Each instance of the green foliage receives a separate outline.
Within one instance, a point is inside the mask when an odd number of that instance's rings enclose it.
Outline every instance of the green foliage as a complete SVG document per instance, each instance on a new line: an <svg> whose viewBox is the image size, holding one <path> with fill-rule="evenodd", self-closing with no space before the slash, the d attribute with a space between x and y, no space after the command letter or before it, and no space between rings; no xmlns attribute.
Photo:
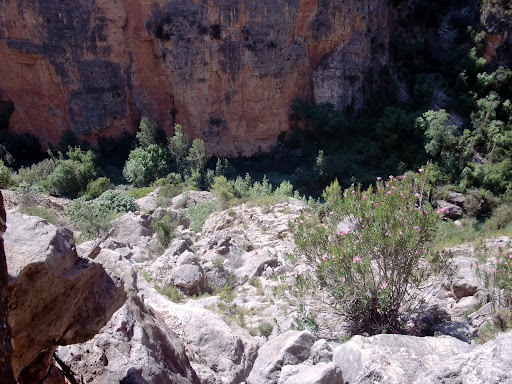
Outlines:
<svg viewBox="0 0 512 384"><path fill-rule="evenodd" d="M134 198L134 199L138 199L146 196L154 190L153 187L142 187L140 188L133 188L126 191L125 194L126 194Z"/></svg>
<svg viewBox="0 0 512 384"><path fill-rule="evenodd" d="M342 189L337 179L335 179L330 185L325 188L322 194L322 196L329 207L333 207L340 203L342 200Z"/></svg>
<svg viewBox="0 0 512 384"><path fill-rule="evenodd" d="M11 170L4 164L3 160L0 160L0 188L4 189L8 188L12 185L14 180L13 179L11 172Z"/></svg>
<svg viewBox="0 0 512 384"><path fill-rule="evenodd" d="M94 159L94 153L90 151L85 152L78 148L69 148L65 158L63 154L59 152L59 159L55 168L51 174L47 178L45 185L49 192L54 195L75 198L86 189L88 183L96 177L96 169Z"/></svg>
<svg viewBox="0 0 512 384"><path fill-rule="evenodd" d="M228 208L229 204L235 197L235 192L232 186L228 181L225 176L218 176L214 178L214 183L211 189L211 191L217 198L220 202L223 209Z"/></svg>
<svg viewBox="0 0 512 384"><path fill-rule="evenodd" d="M139 210L139 208L135 201L133 197L126 194L120 191L111 189L104 192L95 200L95 204L97 204L100 208L113 211L117 213L132 212Z"/></svg>
<svg viewBox="0 0 512 384"><path fill-rule="evenodd" d="M139 131L136 136L139 143L140 147L145 149L153 145L161 146L165 145L165 137L163 131L159 128L157 123L149 117L142 117L139 126Z"/></svg>
<svg viewBox="0 0 512 384"><path fill-rule="evenodd" d="M486 282L486 286L489 291L494 312L496 312L502 308L508 308L512 307L512 252L503 250L503 245L499 244L497 249L487 249L486 256L495 258L495 263L488 269L478 266L477 270L484 278Z"/></svg>
<svg viewBox="0 0 512 384"><path fill-rule="evenodd" d="M171 156L174 160L175 164L175 168L179 174L183 174L187 155L189 149L190 143L183 132L182 125L176 124L174 128L174 135L168 139L168 146Z"/></svg>
<svg viewBox="0 0 512 384"><path fill-rule="evenodd" d="M129 182L130 182L136 187L143 187L147 186L152 182L165 175L169 172L169 165L170 155L167 149L151 143L147 148L137 148L130 152L128 159L123 170L123 174Z"/></svg>
<svg viewBox="0 0 512 384"><path fill-rule="evenodd" d="M272 324L268 322L263 322L257 326L259 327L257 328L260 335L266 338L267 338L272 334L273 328Z"/></svg>
<svg viewBox="0 0 512 384"><path fill-rule="evenodd" d="M187 157L187 161L190 167L195 170L200 171L204 170L205 166L209 159L205 154L204 141L199 139L194 139L191 148L189 149L189 153Z"/></svg>
<svg viewBox="0 0 512 384"><path fill-rule="evenodd" d="M289 181L285 180L274 190L273 195L279 199L283 199L288 197L292 197L294 195L293 186Z"/></svg>
<svg viewBox="0 0 512 384"><path fill-rule="evenodd" d="M215 172L215 176L225 176L227 177L234 172L233 167L232 167L227 159L218 157L216 164Z"/></svg>
<svg viewBox="0 0 512 384"><path fill-rule="evenodd" d="M206 202L200 203L196 205L192 205L188 206L184 214L190 223L190 228L196 232L201 232L204 223L212 213L220 210L220 203L217 201L210 202Z"/></svg>
<svg viewBox="0 0 512 384"><path fill-rule="evenodd" d="M34 216L42 218L54 225L57 226L63 225L63 223L55 213L50 209L44 206L24 206L19 208L19 212L30 216Z"/></svg>
<svg viewBox="0 0 512 384"><path fill-rule="evenodd" d="M72 201L67 205L66 210L67 216L72 224L80 230L86 239L101 235L110 229L110 222L117 217L116 212L98 204L93 201L87 201L84 196Z"/></svg>
<svg viewBox="0 0 512 384"><path fill-rule="evenodd" d="M87 185L87 187L83 195L89 200L94 199L101 195L104 192L110 189L114 189L115 187L113 183L107 177L101 177L90 181Z"/></svg>
<svg viewBox="0 0 512 384"><path fill-rule="evenodd" d="M272 194L272 186L266 176L264 176L261 182L256 181L255 183L254 181L252 188L251 188L249 193L251 198L256 198L260 197L271 196Z"/></svg>
<svg viewBox="0 0 512 384"><path fill-rule="evenodd" d="M199 139L194 139L188 155L186 160L191 174L189 181L194 187L203 190L207 190L210 186L206 171L206 163L208 162L209 158L206 156L204 146L204 141Z"/></svg>
<svg viewBox="0 0 512 384"><path fill-rule="evenodd" d="M174 285L160 286L156 285L155 288L159 293L169 298L172 302L179 303L183 302L185 300L185 296L181 290L175 286Z"/></svg>
<svg viewBox="0 0 512 384"><path fill-rule="evenodd" d="M157 181L156 185L161 185L157 195L157 205L160 207L165 207L169 205L172 199L182 193L186 188L185 184L180 180L182 180L181 176L177 174L172 173L167 176L167 179L161 179Z"/></svg>
<svg viewBox="0 0 512 384"><path fill-rule="evenodd" d="M179 221L175 213L168 211L161 211L159 215L153 219L151 223L151 227L156 233L158 241L161 246L166 248L174 237L174 233L179 223Z"/></svg>
<svg viewBox="0 0 512 384"><path fill-rule="evenodd" d="M344 191L344 202L339 201L333 208L332 214L328 216L325 223L320 223L318 219L301 218L290 226L295 233L296 254L293 259L304 258L308 268L296 271L295 292L300 296L312 293L326 294L329 299L324 299L336 312L344 315L350 323L352 333L363 333L398 332L401 328L400 317L403 311L409 311L417 298L415 290L425 282L427 271L422 265L430 242L434 236L439 216L423 200L427 186L425 173L391 178L386 182L378 182L376 188L371 187L366 190L352 186ZM340 219L344 225L337 229Z"/></svg>

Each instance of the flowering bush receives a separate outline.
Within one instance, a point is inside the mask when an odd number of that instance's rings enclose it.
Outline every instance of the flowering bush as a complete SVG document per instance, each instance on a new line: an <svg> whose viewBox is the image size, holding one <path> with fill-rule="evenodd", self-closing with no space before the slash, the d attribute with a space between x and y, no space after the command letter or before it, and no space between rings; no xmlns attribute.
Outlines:
<svg viewBox="0 0 512 384"><path fill-rule="evenodd" d="M307 296L318 293L320 299L349 321L352 333L362 333L399 332L401 327L400 315L415 303L415 289L420 287L426 280L428 245L433 238L441 212L433 211L428 203L424 203L426 176L422 168L419 174L411 174L398 177L389 176L389 180L385 182L379 178L375 186L362 191L360 187L351 186L343 192L343 199L334 204L331 198L332 207L322 222L317 218L301 217L290 226L295 233L296 254L291 257L294 261L306 260L306 269L298 271L293 287L297 294Z"/></svg>
<svg viewBox="0 0 512 384"><path fill-rule="evenodd" d="M507 252L505 251L502 244L498 244L497 250L495 256L495 262L490 269L480 269L479 265L477 269L481 276L483 276L491 295L491 301L493 305L493 311L497 312L500 308L507 307L512 307L512 249Z"/></svg>

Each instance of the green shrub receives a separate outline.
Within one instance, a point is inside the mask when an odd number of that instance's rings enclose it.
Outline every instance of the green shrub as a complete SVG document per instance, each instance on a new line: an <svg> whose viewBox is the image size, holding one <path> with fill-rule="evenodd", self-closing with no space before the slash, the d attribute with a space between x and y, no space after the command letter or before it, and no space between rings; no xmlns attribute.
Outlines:
<svg viewBox="0 0 512 384"><path fill-rule="evenodd" d="M185 296L183 293L180 289L173 285L168 285L166 286L155 286L155 289L161 294L169 298L172 302L179 303L183 302L185 298Z"/></svg>
<svg viewBox="0 0 512 384"><path fill-rule="evenodd" d="M155 121L148 117L142 117L139 126L139 131L136 136L139 143L142 148L147 148L152 145L162 146L165 145L165 136L164 132L160 129Z"/></svg>
<svg viewBox="0 0 512 384"><path fill-rule="evenodd" d="M151 227L156 233L159 244L163 247L167 247L170 243L174 236L174 232L179 224L179 221L175 213L168 211L162 211L151 223Z"/></svg>
<svg viewBox="0 0 512 384"><path fill-rule="evenodd" d="M490 270L482 269L478 268L478 272L485 278L487 288L489 291L494 312L498 312L502 308L510 308L512 305L512 252L506 252L500 244L496 250L486 256L492 256L496 258L496 263L492 266Z"/></svg>
<svg viewBox="0 0 512 384"><path fill-rule="evenodd" d="M180 183L178 184L168 184L161 187L158 192L157 197L157 205L160 207L165 207L169 206L172 199L182 193L185 189L184 183Z"/></svg>
<svg viewBox="0 0 512 384"><path fill-rule="evenodd" d="M293 196L293 186L290 182L285 180L280 184L278 188L275 189L273 193L276 197L281 199L284 198Z"/></svg>
<svg viewBox="0 0 512 384"><path fill-rule="evenodd" d="M242 198L249 197L253 182L251 177L249 173L246 173L246 176L243 178L239 176L232 182L230 184L232 185L233 191L236 197L238 198Z"/></svg>
<svg viewBox="0 0 512 384"><path fill-rule="evenodd" d="M252 187L250 191L250 196L254 198L255 197L261 197L270 196L272 193L272 186L266 177L267 176L264 176L262 182L257 182L259 181L254 182Z"/></svg>
<svg viewBox="0 0 512 384"><path fill-rule="evenodd" d="M220 210L220 203L217 201L210 202L206 202L200 203L196 205L192 205L187 208L185 212L185 216L190 222L190 228L196 232L201 232L203 224L210 215L214 212Z"/></svg>
<svg viewBox="0 0 512 384"><path fill-rule="evenodd" d="M258 331L261 336L268 338L272 333L273 329L272 323L271 325L269 322L264 322L258 325Z"/></svg>
<svg viewBox="0 0 512 384"><path fill-rule="evenodd" d="M87 185L86 191L83 195L89 200L94 199L98 197L103 193L108 190L115 188L114 184L107 177L101 177L91 181Z"/></svg>
<svg viewBox="0 0 512 384"><path fill-rule="evenodd" d="M52 159L45 159L40 162L33 165L27 168L23 167L20 168L15 176L15 180L19 183L25 182L31 184L39 183L46 180L49 176L55 170L56 166L56 162Z"/></svg>
<svg viewBox="0 0 512 384"><path fill-rule="evenodd" d="M211 191L217 198L220 202L223 209L229 207L230 203L235 199L235 195L234 190L232 186L224 176L218 176L214 178L214 183L211 189Z"/></svg>
<svg viewBox="0 0 512 384"><path fill-rule="evenodd" d="M129 211L134 212L140 209L139 208L135 201L133 197L126 194L120 191L114 190L107 190L98 197L95 202L98 206L104 209L108 209L114 211L118 213L129 212Z"/></svg>
<svg viewBox="0 0 512 384"><path fill-rule="evenodd" d="M153 144L145 148L137 148L130 152L128 159L123 170L123 174L128 181L132 183L136 187L143 187L147 186L154 181L168 173L170 158L169 151L165 148Z"/></svg>
<svg viewBox="0 0 512 384"><path fill-rule="evenodd" d="M14 180L13 180L10 169L6 166L5 166L3 161L1 159L0 161L0 188L4 189L8 188L12 185Z"/></svg>
<svg viewBox="0 0 512 384"><path fill-rule="evenodd" d="M94 155L92 151L83 152L80 148L70 148L66 154L69 159L64 159L63 153L59 153L60 158L54 171L48 177L45 184L52 195L63 196L74 198L86 189L88 183L96 177L96 168L94 162Z"/></svg>
<svg viewBox="0 0 512 384"><path fill-rule="evenodd" d="M317 292L327 295L327 302L349 321L351 333L376 334L382 332L397 332L401 330L401 314L410 310L418 299L416 290L425 282L427 269L422 266L427 254L428 245L434 236L439 216L428 205L421 202L425 193L425 172L415 176L390 177L388 182L379 181L376 188L371 187L365 191L353 186L344 191L343 202L338 202L327 216L326 223L320 223L318 219L302 217L290 226L295 233L296 254L292 259L304 258L308 268L296 271L295 292L302 297ZM344 226L337 229L339 221L343 220Z"/></svg>
<svg viewBox="0 0 512 384"><path fill-rule="evenodd" d="M67 205L66 210L67 215L71 223L81 231L85 238L91 238L102 234L110 229L110 222L117 217L117 213L116 212L98 204L94 201L88 201L83 197L81 197L72 201Z"/></svg>
<svg viewBox="0 0 512 384"><path fill-rule="evenodd" d="M180 184L184 182L183 177L179 174L172 172L166 175L166 177L157 179L154 183L154 186L158 187L162 187L169 184Z"/></svg>
<svg viewBox="0 0 512 384"><path fill-rule="evenodd" d="M179 174L183 174L184 169L187 155L188 151L189 151L190 143L183 132L182 125L176 124L174 128L174 135L168 139L168 148L171 156L174 160L176 170Z"/></svg>
<svg viewBox="0 0 512 384"><path fill-rule="evenodd" d="M31 207L39 205L41 203L41 199L40 192L41 194L41 189L38 185L34 184L30 184L24 181L20 183L16 189L17 194L18 202L21 208Z"/></svg>
<svg viewBox="0 0 512 384"><path fill-rule="evenodd" d="M469 217L476 217L489 216L496 201L494 197L491 192L481 189L476 189L471 191L465 196L465 200L463 205Z"/></svg>
<svg viewBox="0 0 512 384"><path fill-rule="evenodd" d="M138 199L146 196L154 190L153 187L143 187L139 188L135 188L125 191L125 194L134 198L134 199Z"/></svg>
<svg viewBox="0 0 512 384"><path fill-rule="evenodd" d="M54 225L58 226L63 224L56 214L50 209L46 207L40 206L24 206L19 208L19 212L30 216L34 216L42 218Z"/></svg>

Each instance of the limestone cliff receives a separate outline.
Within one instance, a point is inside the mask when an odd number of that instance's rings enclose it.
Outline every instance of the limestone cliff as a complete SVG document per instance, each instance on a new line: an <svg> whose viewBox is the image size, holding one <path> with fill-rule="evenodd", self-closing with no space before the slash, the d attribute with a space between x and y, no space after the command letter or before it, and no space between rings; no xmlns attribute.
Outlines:
<svg viewBox="0 0 512 384"><path fill-rule="evenodd" d="M2 0L0 6L0 100L12 100L16 106L9 125L16 132L33 132L44 142L56 143L64 130L70 129L93 142L98 135L114 136L121 134L123 130L134 132L142 115L151 116L170 134L174 122L181 123L191 138L203 138L209 152L224 155L251 154L274 143L279 133L288 129L288 109L292 100L298 97L313 99L317 102L331 102L341 107L351 104L360 105L364 97L374 86L379 72L388 62L390 4L383 0L126 0Z"/></svg>

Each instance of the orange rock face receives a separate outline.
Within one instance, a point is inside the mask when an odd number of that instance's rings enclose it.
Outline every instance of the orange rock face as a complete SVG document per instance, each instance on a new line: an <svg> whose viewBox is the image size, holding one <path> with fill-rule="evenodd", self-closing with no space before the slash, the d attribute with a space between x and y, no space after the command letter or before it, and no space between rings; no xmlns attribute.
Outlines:
<svg viewBox="0 0 512 384"><path fill-rule="evenodd" d="M175 123L181 123L190 138L203 138L208 152L221 155L251 154L269 148L276 140L279 133L289 129L288 113L291 102L298 97L323 102L331 102L340 107L351 104L359 106L382 67L388 63L388 7L385 1L356 0L149 0L3 0L0 5L0 99L16 103L9 127L16 132L31 132L47 143L57 143L63 131L70 129L93 143L99 135L118 136L125 130L135 132L141 116L151 116L170 134Z"/></svg>

